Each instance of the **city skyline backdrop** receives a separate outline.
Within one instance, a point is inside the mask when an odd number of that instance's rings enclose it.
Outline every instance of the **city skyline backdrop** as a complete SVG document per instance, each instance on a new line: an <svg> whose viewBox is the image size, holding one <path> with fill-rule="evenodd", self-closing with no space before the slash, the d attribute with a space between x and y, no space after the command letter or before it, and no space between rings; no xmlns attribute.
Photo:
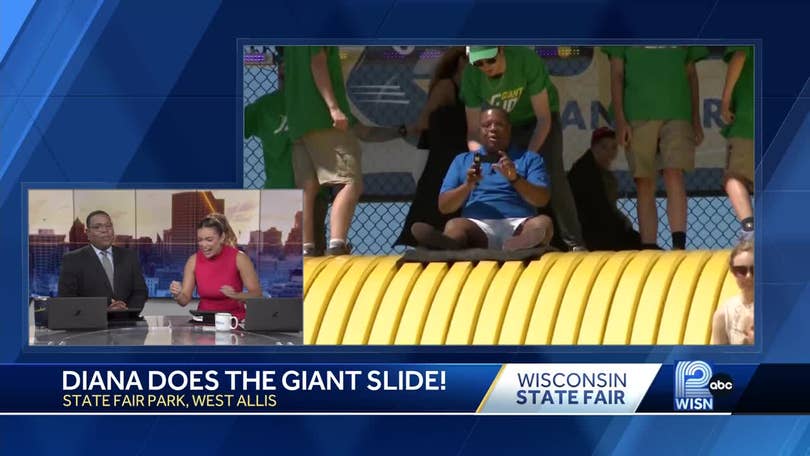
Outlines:
<svg viewBox="0 0 810 456"><path fill-rule="evenodd" d="M156 242L156 235L163 236L164 231L171 227L171 207L173 194L184 192L211 192L215 198L227 200L224 212L237 236L239 245L249 244L251 231L265 231L274 227L287 234L293 226L295 220L291 215L302 209L302 195L300 190L185 190L29 190L29 234L37 234L43 229L52 230L57 234L66 234L77 218L84 224L87 214L94 210L103 210L110 214L116 235L131 235L134 239L148 237Z"/></svg>

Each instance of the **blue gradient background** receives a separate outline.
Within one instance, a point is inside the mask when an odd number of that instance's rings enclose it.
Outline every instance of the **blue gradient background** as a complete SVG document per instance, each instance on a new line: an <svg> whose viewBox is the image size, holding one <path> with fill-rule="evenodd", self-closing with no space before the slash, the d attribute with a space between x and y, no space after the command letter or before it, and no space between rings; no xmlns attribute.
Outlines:
<svg viewBox="0 0 810 456"><path fill-rule="evenodd" d="M301 1L274 5L264 1L38 0L26 15L27 2L3 2L0 47L9 46L0 63L0 214L5 222L0 233L0 287L5 293L8 312L0 322L0 362L343 362L422 362L671 361L698 357L713 362L808 362L808 255L807 228L810 224L810 163L805 156L810 132L809 60L802 53L810 5L797 1L736 2L713 0L665 1L637 4L626 1L529 2L519 1ZM757 186L757 259L758 343L752 349L664 348L560 348L530 347L421 349L297 347L231 351L203 347L168 351L96 349L36 350L26 347L25 188L59 184L88 188L148 188L241 187L242 146L238 117L241 104L238 39L258 39L288 44L313 42L351 44L455 43L492 41L539 44L630 42L756 42L759 55ZM810 444L809 420L804 417L571 417L549 418L475 417L155 417L4 417L0 419L0 451L136 454L185 450L204 454L258 448L311 452L358 453L374 442L399 453L419 452L469 454L523 446L551 453L565 445L586 453L641 452L659 447L686 453L749 452L765 454L803 452Z"/></svg>

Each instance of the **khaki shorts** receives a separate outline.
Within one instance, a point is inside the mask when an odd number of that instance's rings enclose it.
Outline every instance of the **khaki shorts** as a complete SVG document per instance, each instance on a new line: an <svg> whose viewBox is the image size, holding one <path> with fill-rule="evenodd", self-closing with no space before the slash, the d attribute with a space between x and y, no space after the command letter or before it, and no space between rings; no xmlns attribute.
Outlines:
<svg viewBox="0 0 810 456"><path fill-rule="evenodd" d="M694 170L695 150L694 130L690 122L681 120L650 120L646 121L631 121L631 140L626 152L627 160L634 177L649 178L655 178L658 169L674 168L689 171Z"/></svg>
<svg viewBox="0 0 810 456"><path fill-rule="evenodd" d="M320 185L353 183L362 180L361 163L361 149L358 141L352 130L344 131L333 128L310 131L293 144L292 158L296 184L300 187L308 180L316 178Z"/></svg>
<svg viewBox="0 0 810 456"><path fill-rule="evenodd" d="M753 184L754 176L754 144L753 139L739 138L734 137L728 139L727 144L726 176L733 176L746 179L749 184Z"/></svg>

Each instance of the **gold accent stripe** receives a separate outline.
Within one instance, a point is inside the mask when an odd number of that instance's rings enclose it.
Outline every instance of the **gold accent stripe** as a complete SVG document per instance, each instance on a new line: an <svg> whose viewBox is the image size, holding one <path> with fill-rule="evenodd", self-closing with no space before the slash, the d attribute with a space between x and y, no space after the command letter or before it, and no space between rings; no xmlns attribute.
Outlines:
<svg viewBox="0 0 810 456"><path fill-rule="evenodd" d="M481 413L481 411L488 400L495 387L499 380L507 364L502 364L499 370L491 384L487 392L476 410L476 413Z"/></svg>

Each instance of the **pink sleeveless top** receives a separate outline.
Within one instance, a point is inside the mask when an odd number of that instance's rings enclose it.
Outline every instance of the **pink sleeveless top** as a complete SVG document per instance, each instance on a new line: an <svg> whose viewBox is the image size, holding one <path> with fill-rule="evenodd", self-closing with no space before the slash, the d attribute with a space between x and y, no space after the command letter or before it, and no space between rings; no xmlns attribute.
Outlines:
<svg viewBox="0 0 810 456"><path fill-rule="evenodd" d="M220 288L225 285L229 285L238 293L242 293L243 285L236 263L236 257L239 252L236 248L229 246L223 246L222 251L217 255L209 259L205 257L201 251L196 252L195 276L197 292L200 297L198 311L228 312L242 320L245 316L245 303L227 297L221 293Z"/></svg>

